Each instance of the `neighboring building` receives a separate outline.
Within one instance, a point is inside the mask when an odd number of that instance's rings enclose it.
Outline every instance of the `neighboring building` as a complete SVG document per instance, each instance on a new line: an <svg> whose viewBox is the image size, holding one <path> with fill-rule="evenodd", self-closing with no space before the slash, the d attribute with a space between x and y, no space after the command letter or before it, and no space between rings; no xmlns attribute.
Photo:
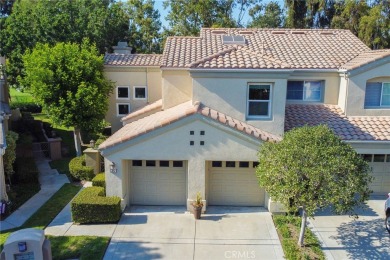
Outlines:
<svg viewBox="0 0 390 260"><path fill-rule="evenodd" d="M5 136L8 129L8 119L10 115L9 100L9 95L3 68L4 68L5 64L5 58L0 56L0 201L4 200L8 202L8 197L6 193L4 168L3 161L3 156L5 152L6 146L6 140Z"/></svg>
<svg viewBox="0 0 390 260"><path fill-rule="evenodd" d="M202 29L199 37L168 37L163 55L106 54L106 75L117 84L116 92L110 99L111 108L107 117L116 132L101 145L100 149L106 161L106 171L107 195L116 195L123 198L123 204L162 205L190 205L199 190L208 205L253 206L265 206L271 211L278 211L264 190L259 188L255 173L259 146L264 142L276 142L282 139L284 132L301 125L328 124L334 132L351 145L370 162L375 179L371 187L377 193L389 192L390 182L390 50L371 50L348 30L247 29Z"/></svg>

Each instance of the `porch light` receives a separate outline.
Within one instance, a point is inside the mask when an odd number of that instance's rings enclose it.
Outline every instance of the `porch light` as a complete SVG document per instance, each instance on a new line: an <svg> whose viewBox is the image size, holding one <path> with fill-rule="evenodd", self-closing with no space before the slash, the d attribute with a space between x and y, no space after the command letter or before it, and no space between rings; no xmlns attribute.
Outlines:
<svg viewBox="0 0 390 260"><path fill-rule="evenodd" d="M18 242L18 248L19 252L23 252L27 251L27 242Z"/></svg>
<svg viewBox="0 0 390 260"><path fill-rule="evenodd" d="M116 167L114 162L113 161L110 165L110 173L116 173L117 171Z"/></svg>

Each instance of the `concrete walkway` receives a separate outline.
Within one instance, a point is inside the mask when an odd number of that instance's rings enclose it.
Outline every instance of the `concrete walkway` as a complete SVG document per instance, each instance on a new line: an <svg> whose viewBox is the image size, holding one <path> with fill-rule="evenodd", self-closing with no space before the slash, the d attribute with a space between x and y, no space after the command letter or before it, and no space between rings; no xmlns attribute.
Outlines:
<svg viewBox="0 0 390 260"><path fill-rule="evenodd" d="M39 181L41 185L41 190L20 207L4 220L0 222L0 230L3 231L14 228L22 226L26 220L30 218L44 203L66 183L70 182L65 174L59 174L56 169L51 169L49 164L49 160L40 156L36 156L35 160L39 173Z"/></svg>
<svg viewBox="0 0 390 260"><path fill-rule="evenodd" d="M322 245L322 249L328 260L349 259L390 259L390 234L385 230L384 215L384 203L387 196L371 196L365 208L357 211L359 218L355 220L347 215L334 215L328 210L318 213L314 219L309 220L309 226L314 232L319 239Z"/></svg>

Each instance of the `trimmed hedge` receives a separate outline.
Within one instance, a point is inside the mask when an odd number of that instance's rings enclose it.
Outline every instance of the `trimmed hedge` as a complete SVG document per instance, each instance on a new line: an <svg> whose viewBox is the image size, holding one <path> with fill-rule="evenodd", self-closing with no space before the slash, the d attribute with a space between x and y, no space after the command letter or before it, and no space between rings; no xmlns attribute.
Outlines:
<svg viewBox="0 0 390 260"><path fill-rule="evenodd" d="M118 222L121 216L121 199L118 197L104 197L104 188L100 187L88 187L81 191L72 201L71 206L72 218L74 222L82 224L87 223L109 223Z"/></svg>
<svg viewBox="0 0 390 260"><path fill-rule="evenodd" d="M71 160L69 164L69 170L72 177L77 180L90 180L95 176L94 174L94 170L92 167L86 166L85 161L85 157L83 156L79 156L81 157L76 157Z"/></svg>
<svg viewBox="0 0 390 260"><path fill-rule="evenodd" d="M38 104L31 102L11 102L10 107L12 109L14 109L19 108L21 112L42 113L42 107Z"/></svg>
<svg viewBox="0 0 390 260"><path fill-rule="evenodd" d="M92 185L97 187L101 187L105 188L106 186L105 179L105 175L104 173L100 173L96 175L92 180Z"/></svg>

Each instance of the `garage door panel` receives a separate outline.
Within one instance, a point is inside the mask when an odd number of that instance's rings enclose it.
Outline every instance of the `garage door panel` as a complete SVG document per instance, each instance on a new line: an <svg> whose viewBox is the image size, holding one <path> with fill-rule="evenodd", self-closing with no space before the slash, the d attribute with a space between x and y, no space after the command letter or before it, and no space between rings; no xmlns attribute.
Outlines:
<svg viewBox="0 0 390 260"><path fill-rule="evenodd" d="M147 205L185 205L186 201L186 172L184 167L149 167L137 166L135 167L130 167L130 184L131 202L132 204Z"/></svg>
<svg viewBox="0 0 390 260"><path fill-rule="evenodd" d="M370 189L372 189L374 193L388 193L390 188L390 163L386 162L374 162L369 164L372 169L372 172L373 180L370 186Z"/></svg>
<svg viewBox="0 0 390 260"><path fill-rule="evenodd" d="M210 166L209 169L209 195L208 199L210 205L248 206L264 206L264 190L259 187L258 184L254 168L241 168L237 167L233 168L225 167L218 167L214 168Z"/></svg>

